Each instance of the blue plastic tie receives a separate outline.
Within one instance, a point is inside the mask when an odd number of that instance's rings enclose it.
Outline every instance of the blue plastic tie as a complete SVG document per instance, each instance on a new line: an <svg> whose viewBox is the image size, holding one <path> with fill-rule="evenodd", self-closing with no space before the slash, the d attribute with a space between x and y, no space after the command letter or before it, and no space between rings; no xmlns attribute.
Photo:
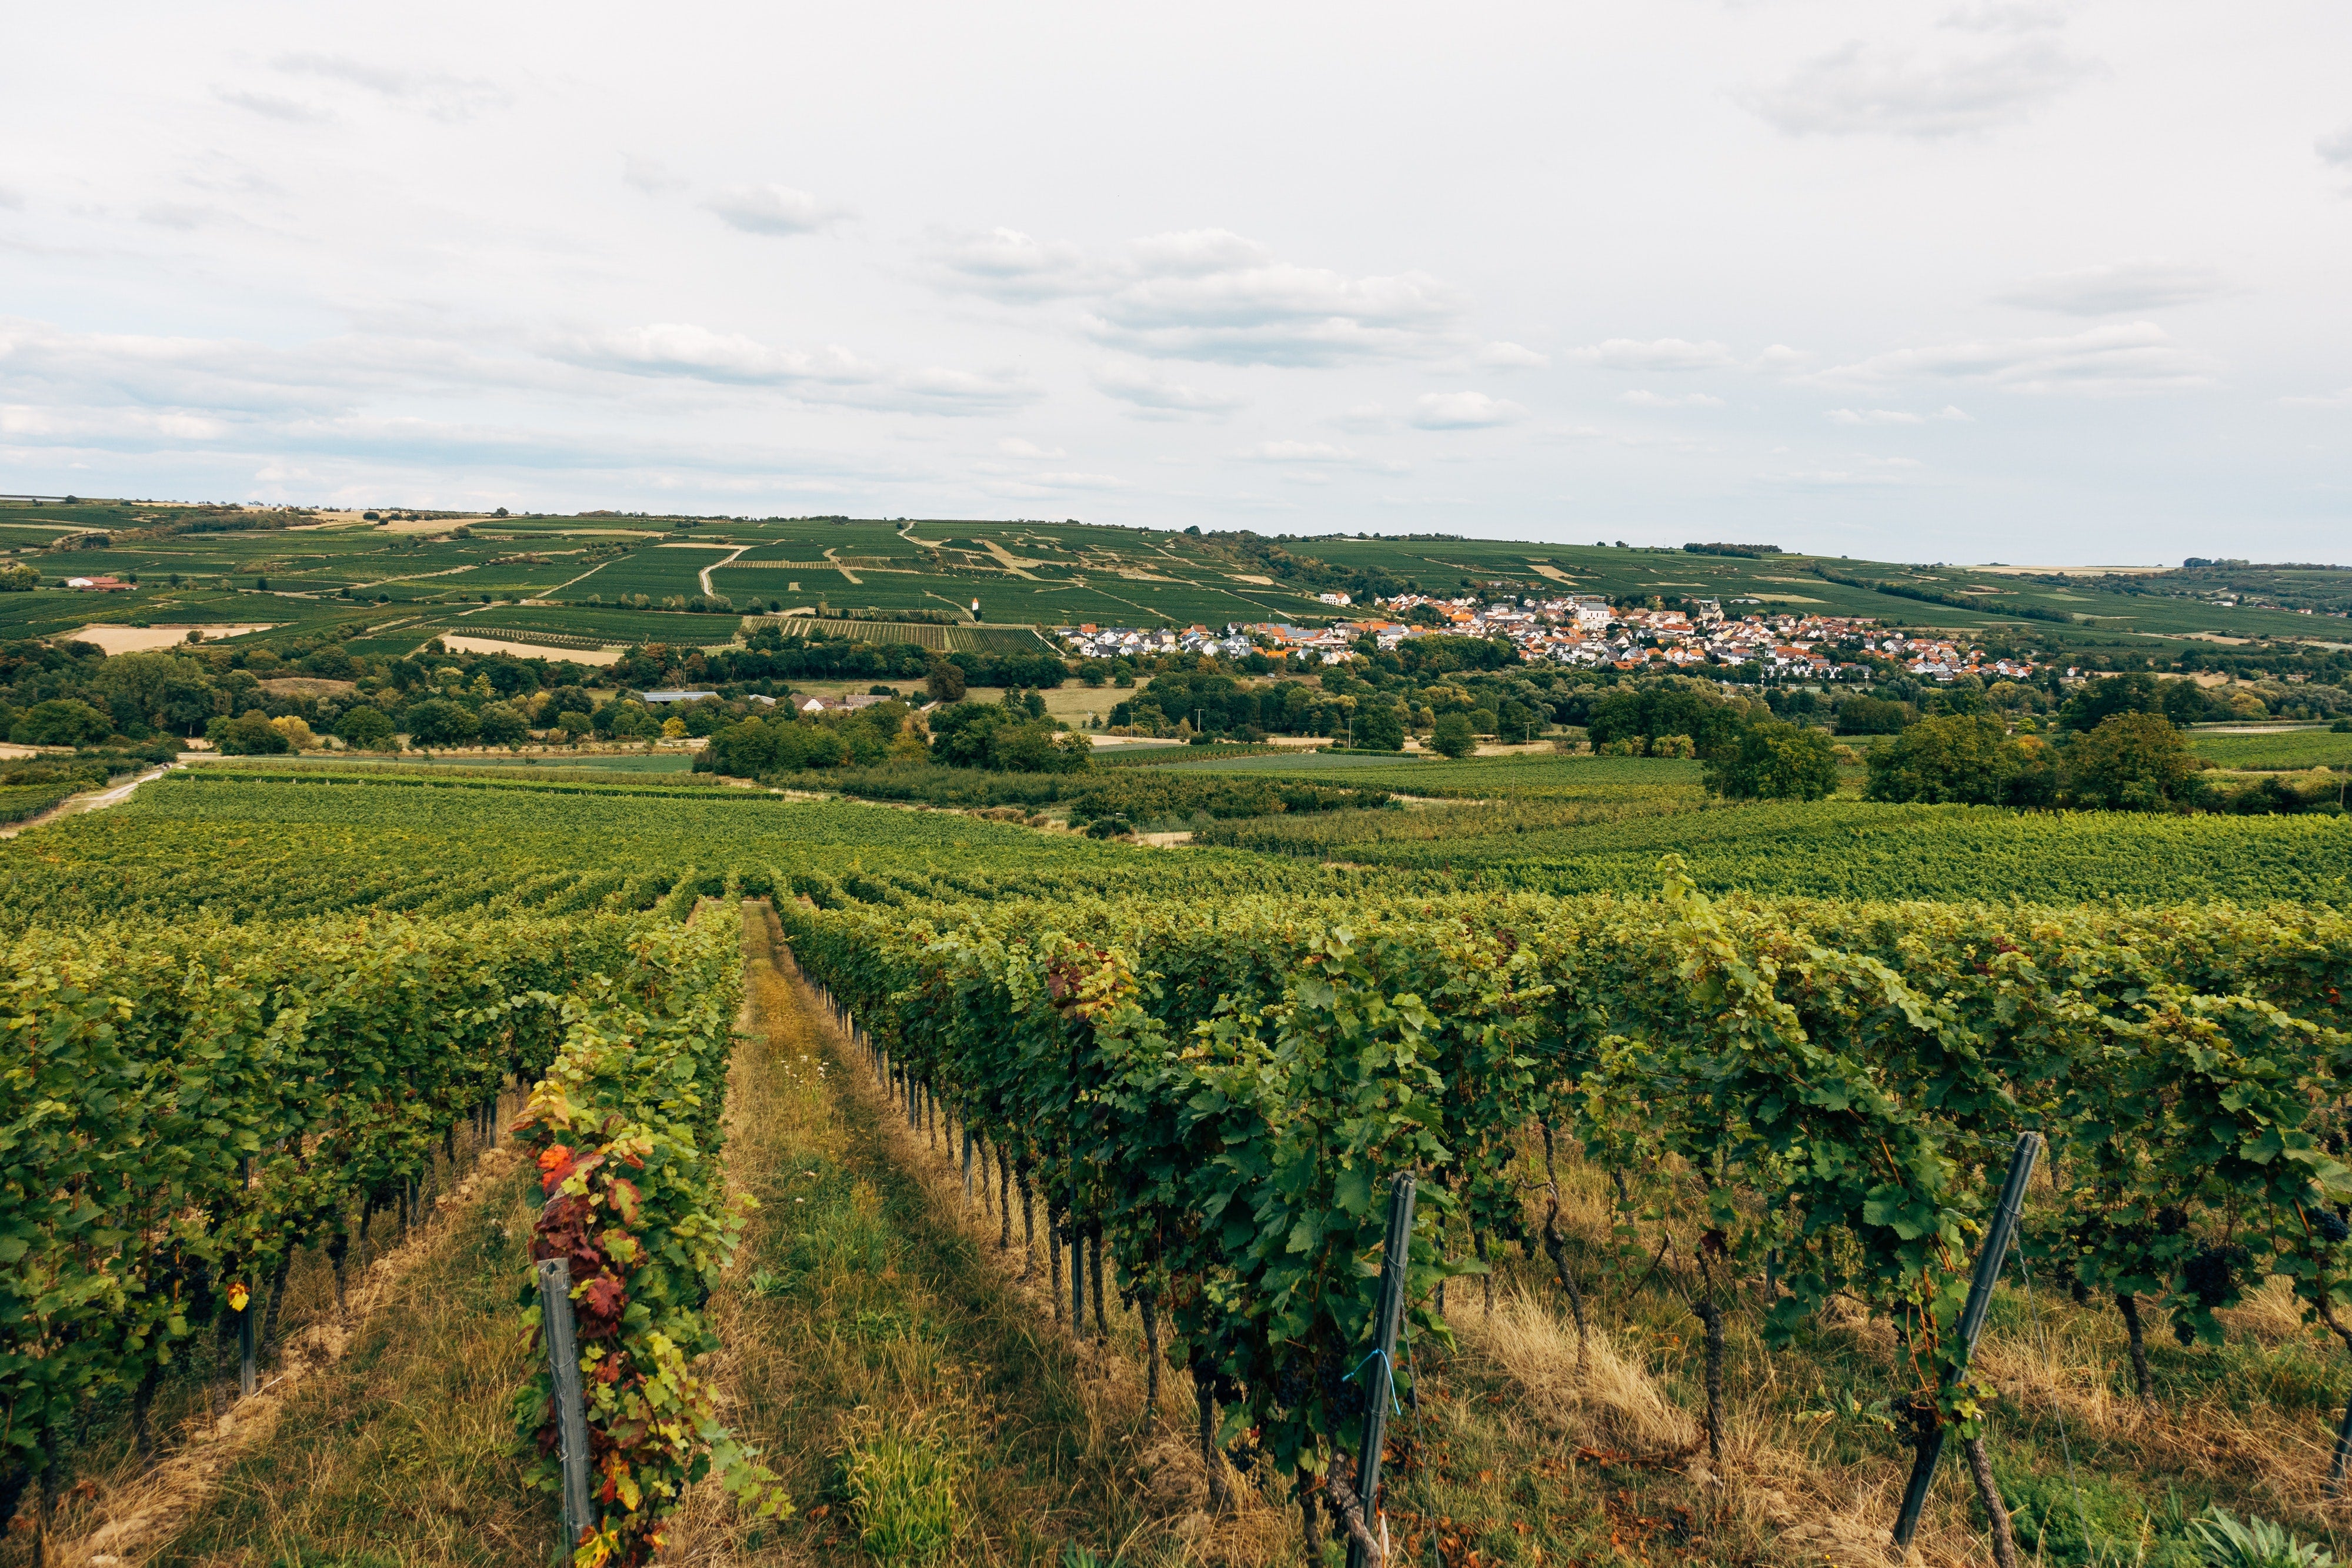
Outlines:
<svg viewBox="0 0 2352 1568"><path fill-rule="evenodd" d="M1364 1367L1376 1361L1382 1363L1385 1384L1391 1406L1391 1414L1402 1415L1402 1408L1395 1396L1392 1364L1383 1351L1375 1347L1343 1381L1351 1381L1363 1371Z"/></svg>

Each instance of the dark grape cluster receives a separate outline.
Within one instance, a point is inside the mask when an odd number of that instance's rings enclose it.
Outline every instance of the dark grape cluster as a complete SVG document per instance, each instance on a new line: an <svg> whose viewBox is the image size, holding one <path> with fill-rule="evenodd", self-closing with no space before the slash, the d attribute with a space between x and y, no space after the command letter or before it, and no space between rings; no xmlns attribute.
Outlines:
<svg viewBox="0 0 2352 1568"><path fill-rule="evenodd" d="M2185 1207L2175 1205L2160 1209L2155 1217L2158 1232L2166 1237L2180 1235L2187 1227L2189 1219Z"/></svg>
<svg viewBox="0 0 2352 1568"><path fill-rule="evenodd" d="M2331 1246L2340 1244L2352 1237L2352 1227L2340 1214L2322 1209L2314 1215L2313 1229L2322 1241Z"/></svg>
<svg viewBox="0 0 2352 1568"><path fill-rule="evenodd" d="M2182 1281L2206 1310L2214 1310L2227 1301L2232 1293L2234 1270L2249 1258L2246 1247L2233 1245L2203 1244L2182 1266Z"/></svg>
<svg viewBox="0 0 2352 1568"><path fill-rule="evenodd" d="M1338 1419L1353 1421L1363 1415L1368 1384L1379 1384L1383 1376L1378 1361L1365 1363L1352 1374L1337 1355L1326 1352L1318 1358L1317 1369L1327 1409Z"/></svg>

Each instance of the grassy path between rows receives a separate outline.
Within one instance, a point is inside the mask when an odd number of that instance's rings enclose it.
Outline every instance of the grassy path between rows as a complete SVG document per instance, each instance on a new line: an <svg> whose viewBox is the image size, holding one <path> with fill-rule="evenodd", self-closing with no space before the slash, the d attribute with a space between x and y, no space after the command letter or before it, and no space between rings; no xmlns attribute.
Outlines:
<svg viewBox="0 0 2352 1568"><path fill-rule="evenodd" d="M742 1255L714 1304L732 1400L728 1421L784 1479L797 1500L797 1517L781 1525L743 1522L701 1499L672 1542L679 1561L1063 1563L1073 1548L1137 1563L1159 1556L1202 1487L1175 1421L1144 1419L1139 1375L1125 1358L1078 1343L1055 1323L1045 1292L1020 1283L1024 1252L995 1249L938 1160L884 1107L782 950L764 905L745 909L749 1037L738 1050L728 1105L730 1178L760 1202Z"/></svg>

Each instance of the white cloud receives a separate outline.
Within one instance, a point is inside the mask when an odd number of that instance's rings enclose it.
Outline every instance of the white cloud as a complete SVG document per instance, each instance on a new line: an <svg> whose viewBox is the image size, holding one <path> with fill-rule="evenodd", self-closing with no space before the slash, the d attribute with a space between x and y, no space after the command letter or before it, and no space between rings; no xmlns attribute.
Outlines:
<svg viewBox="0 0 2352 1568"><path fill-rule="evenodd" d="M1204 277L1268 266L1274 258L1263 245L1221 228L1168 232L1134 240L1127 247L1133 268L1147 277Z"/></svg>
<svg viewBox="0 0 2352 1568"><path fill-rule="evenodd" d="M439 121L457 122L511 101L507 93L491 82L425 69L405 69L374 61L323 53L298 53L281 57L272 63L283 73L325 80L365 90L400 106L414 109Z"/></svg>
<svg viewBox="0 0 2352 1568"><path fill-rule="evenodd" d="M1202 389L1187 384L1166 381L1137 368L1106 365L1094 372L1094 385L1107 396L1127 404L1138 416L1159 419L1223 416L1245 406L1245 400L1235 395Z"/></svg>
<svg viewBox="0 0 2352 1568"><path fill-rule="evenodd" d="M299 100L247 89L216 89L214 93L221 101L278 121L297 124L317 124L331 121L335 117L331 110Z"/></svg>
<svg viewBox="0 0 2352 1568"><path fill-rule="evenodd" d="M2352 386L2330 394L2282 396L2278 401L2284 405L2311 407L2331 407L2352 406Z"/></svg>
<svg viewBox="0 0 2352 1568"><path fill-rule="evenodd" d="M1629 390L1622 395L1619 400L1638 406L1663 409L1681 407L1724 407L1724 399L1707 394L1696 392L1680 395L1664 395L1643 389Z"/></svg>
<svg viewBox="0 0 2352 1568"><path fill-rule="evenodd" d="M1066 450L1057 447L1045 447L1028 440L1015 437L1006 437L997 441L997 449L1011 456L1036 458L1060 458L1067 456Z"/></svg>
<svg viewBox="0 0 2352 1568"><path fill-rule="evenodd" d="M1404 358L1437 351L1462 305L1454 289L1423 273L1354 279L1331 270L1277 262L1212 270L1189 270L1139 279L1099 300L1087 327L1096 339L1146 355L1241 363L1328 365L1353 360Z"/></svg>
<svg viewBox="0 0 2352 1568"><path fill-rule="evenodd" d="M1802 64L1777 87L1752 89L1741 97L1748 109L1786 133L1840 135L1874 132L1927 140L1989 130L2029 113L2088 75L2095 68L2044 38L2027 37L1984 54L1925 60L1856 41Z"/></svg>
<svg viewBox="0 0 2352 1568"><path fill-rule="evenodd" d="M1970 422L1970 416L1956 406L1948 405L1931 416L1902 410L1880 408L1861 409L1841 408L1830 410L1825 416L1832 422L1845 425L1886 425L1916 426L1927 423L1930 418L1940 421Z"/></svg>
<svg viewBox="0 0 2352 1568"><path fill-rule="evenodd" d="M1284 439L1262 441L1237 451L1234 456L1246 460L1279 464L1305 469L1347 468L1394 474L1409 471L1404 463L1360 451L1355 447L1326 442Z"/></svg>
<svg viewBox="0 0 2352 1568"><path fill-rule="evenodd" d="M102 409L0 405L0 439L37 442L43 445L79 444L107 446L121 442L207 443L222 439L238 427L228 420L201 414L134 408Z"/></svg>
<svg viewBox="0 0 2352 1568"><path fill-rule="evenodd" d="M2066 9L2059 5L2008 3L2003 0L1973 0L1943 16L1938 24L1944 27L1980 33L2021 33L2063 26L2068 19Z"/></svg>
<svg viewBox="0 0 2352 1568"><path fill-rule="evenodd" d="M11 210L22 210L25 205L25 198L20 191L9 186L0 185L0 208Z"/></svg>
<svg viewBox="0 0 2352 1568"><path fill-rule="evenodd" d="M1550 363L1549 356L1511 342L1494 342L1485 345L1473 356L1474 362L1483 367L1497 369L1548 369Z"/></svg>
<svg viewBox="0 0 2352 1568"><path fill-rule="evenodd" d="M930 250L931 259L955 286L1009 301L1031 301L1067 297L1085 292L1088 286L1088 263L1079 247L1066 242L1042 242L1021 231L999 226L982 233L936 237Z"/></svg>
<svg viewBox="0 0 2352 1568"><path fill-rule="evenodd" d="M1047 472L1030 476L1030 482L1045 488L1062 489L1111 490L1131 488L1129 482L1115 476L1078 472Z"/></svg>
<svg viewBox="0 0 2352 1568"><path fill-rule="evenodd" d="M2227 285L2218 268L2206 265L2145 259L2089 267L2028 279L1994 297L1999 302L2085 316L2144 311L2205 300L2223 292Z"/></svg>
<svg viewBox="0 0 2352 1568"><path fill-rule="evenodd" d="M1978 382L2019 394L2125 395L2188 390L2213 384L2208 363L2179 347L2158 325L2144 321L2097 326L2070 336L1967 342L1896 351L1797 379L1802 384L1829 387L1869 388L1907 379L1936 378Z"/></svg>
<svg viewBox="0 0 2352 1568"><path fill-rule="evenodd" d="M1377 402L1353 405L1332 422L1342 428L1360 433L1372 433L1391 429L1396 423L1383 405Z"/></svg>
<svg viewBox="0 0 2352 1568"><path fill-rule="evenodd" d="M818 232L845 215L845 209L819 200L809 193L782 184L767 184L733 187L703 204L730 226L743 232L774 236L789 236Z"/></svg>
<svg viewBox="0 0 2352 1568"><path fill-rule="evenodd" d="M1764 482L1772 486L1802 489L1833 489L1862 487L1882 487L1903 482L1903 476L1892 472L1834 468L1813 468L1758 476Z"/></svg>
<svg viewBox="0 0 2352 1568"><path fill-rule="evenodd" d="M545 344L549 357L580 367L640 376L672 377L719 384L769 387L811 400L871 408L949 414L992 412L1035 402L1037 391L1021 377L932 367L897 371L868 362L835 344L810 350L767 344L740 333L719 333L690 322L657 324L556 338Z"/></svg>
<svg viewBox="0 0 2352 1568"><path fill-rule="evenodd" d="M687 188L689 181L671 173L657 160L624 155L622 177L624 183L647 195L660 195L673 194Z"/></svg>
<svg viewBox="0 0 2352 1568"><path fill-rule="evenodd" d="M2352 169L2352 126L2348 126L2336 133L2320 138L2315 144L2315 151L2325 162L2340 168Z"/></svg>
<svg viewBox="0 0 2352 1568"><path fill-rule="evenodd" d="M1439 279L1418 272L1361 277L1281 261L1255 241L1220 228L1178 231L1139 238L1102 255L1001 226L982 233L938 237L929 249L938 278L948 287L1013 303L1083 300L1082 330L1099 343L1143 356L1244 364L1323 365L1430 356L1458 345L1462 296Z"/></svg>
<svg viewBox="0 0 2352 1568"><path fill-rule="evenodd" d="M1284 462L1326 462L1354 463L1361 459L1354 449L1328 443L1293 440L1268 440L1244 449L1236 455L1252 459Z"/></svg>
<svg viewBox="0 0 2352 1568"><path fill-rule="evenodd" d="M1687 371L1727 367L1737 363L1728 346L1717 341L1693 342L1671 337L1648 341L1617 338L1575 350L1573 358L1615 370L1650 372Z"/></svg>
<svg viewBox="0 0 2352 1568"><path fill-rule="evenodd" d="M1426 394L1419 398L1412 423L1420 428L1439 430L1490 427L1514 423L1527 416L1528 409L1515 402L1497 399L1475 391Z"/></svg>

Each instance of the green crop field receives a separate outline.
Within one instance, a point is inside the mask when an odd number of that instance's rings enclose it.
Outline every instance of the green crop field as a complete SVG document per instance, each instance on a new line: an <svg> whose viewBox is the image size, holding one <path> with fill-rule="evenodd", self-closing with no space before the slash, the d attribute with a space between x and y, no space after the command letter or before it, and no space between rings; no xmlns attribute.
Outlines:
<svg viewBox="0 0 2352 1568"><path fill-rule="evenodd" d="M0 504L0 552L39 583L0 596L10 733L59 743L7 763L0 817L19 819L206 732L222 750L108 805L0 842L0 939L9 943L0 1310L0 1490L22 1504L5 1559L443 1563L453 1519L501 1562L550 1555L557 1407L528 1259L569 1260L603 1562L698 1559L1265 1567L1314 1561L1293 1486L1347 1463L1377 1366L1394 1382L1385 1529L1406 1568L1674 1560L1737 1568L1875 1553L1921 1419L1976 1415L1986 1447L1927 1507L1927 1561L1977 1561L1980 1474L2035 1563L2195 1568L2200 1510L2260 1510L2340 1555L2352 1546L2325 1479L2352 1379L2321 1317L2352 1310L2347 984L2352 982L2352 827L2327 781L2240 775L2352 766L2352 735L2192 733L2216 780L2197 814L1866 803L1851 765L1825 801L1727 801L1695 760L1538 753L1460 760L1248 744L1339 725L1368 700L1601 732L1626 687L1619 673L1505 665L1491 647L1435 642L1302 680L1179 659L1074 668L1032 627L1331 620L1317 593L1718 598L1729 613L1811 611L1955 632L2045 666L2026 686L1875 677L1881 717L1981 709L2032 721L2078 802L2079 715L2049 664L2235 677L2221 697L2323 724L2341 710L2352 572L2231 566L2113 575L1434 537L1281 537L955 520L386 516L82 501ZM146 1499L138 1479L236 1401L248 1342L257 1386L325 1342L354 1348L322 1363L140 1545L100 1533ZM1040 692L1041 721L995 709L793 717L747 694L920 689L927 653ZM1967 1385L1951 1322L2020 1131L2051 1144ZM1061 736L1177 688L1232 748L1082 758ZM1389 1179L1411 1170L1421 1195L1396 1355L1366 1359ZM86 626L263 627L219 647L132 661L39 644ZM1738 716L1835 722L1842 691L1784 682L1678 692ZM948 1523L929 1547L885 1538L883 1491L928 1465ZM576 684L595 734L643 738L673 716L705 749L555 750ZM607 672L423 647L436 637L631 657ZM647 714L628 695L664 683L719 690L718 703ZM71 593L65 575L136 575L130 594Z"/></svg>
<svg viewBox="0 0 2352 1568"><path fill-rule="evenodd" d="M240 1342L265 1382L314 1327L340 1322L366 1350L316 1368L248 1463L281 1478L258 1514L248 1486L193 1489L163 1557L223 1556L300 1521L308 1552L379 1551L421 1529L396 1510L354 1509L415 1418L380 1390L435 1377L434 1424L484 1434L435 1483L523 1542L551 1533L553 1399L528 1256L557 1251L577 1270L586 1422L614 1495L590 1500L619 1562L646 1562L687 1478L713 1467L769 1539L824 1547L844 1461L830 1425L915 1380L920 1437L967 1468L959 1530L992 1531L1027 1475L991 1445L1086 1446L1108 1423L1104 1492L1058 1502L1052 1542L1174 1568L1195 1550L1110 1460L1149 1439L1219 1477L1234 1523L1290 1542L1297 1510L1235 1479L1339 1463L1352 1448L1391 1173L1423 1175L1390 1430L1391 1538L1499 1563L1614 1561L1631 1510L1709 1507L1707 1488L1879 1500L1858 1530L1875 1542L1913 1449L1885 1407L1965 1375L1938 1315L1955 1311L2023 1119L2063 1150L2022 1199L2023 1266L1994 1286L1973 1411L2021 1541L2082 1544L2042 1560L2197 1563L2189 1521L2210 1504L2279 1519L2334 1551L2347 1543L2319 1488L2349 1383L2332 1338L2301 1314L2338 1276L2323 1194L2352 1182L2320 1145L2347 1094L2341 988L2352 976L2352 821L1698 801L1693 763L1620 757L1423 762L1329 752L1120 771L1137 802L1193 780L1265 797L1219 847L1160 849L960 814L793 799L654 772L675 756L444 767L265 759L207 764L0 846L14 1159L110 1176L0 1192L0 1286L45 1281L44 1350L0 1377L16 1487L47 1486L59 1536L99 1529L150 1437L167 1445L235 1393ZM1724 1511L1671 1556L1721 1567L1772 1562L1778 1525ZM1979 1550L1968 1471L1930 1501L1923 1537L1953 1563ZM425 1279L387 1337L375 1289L336 1296L353 1249L363 1280ZM460 1179L476 1157L545 1177L537 1207ZM653 1385L693 1418L649 1428L602 1389ZM1339 785L1441 795L1434 805L1328 811ZM123 1269L119 1239L146 1226L177 1263ZM2081 1385L2014 1384L2005 1370L2057 1354ZM1331 824L1339 865L1266 832ZM1552 1404L1554 1388L1606 1390L1605 1415ZM1020 1246L1051 1295L1012 1287ZM1721 1434L1705 1489L1682 1473Z"/></svg>
<svg viewBox="0 0 2352 1568"><path fill-rule="evenodd" d="M2352 572L2204 569L2109 577L1880 563L1794 553L1751 558L1572 543L1336 535L1281 541L1279 560L1235 538L1061 523L700 519L598 515L462 520L390 526L313 525L304 514L116 502L0 503L0 545L52 580L68 572L137 573L140 589L105 606L109 618L135 616L250 595L257 578L271 584L277 621L334 624L334 601L346 591L413 605L552 595L550 615L585 618L640 593L652 601L699 595L701 568L738 607L941 610L980 600L984 623L1222 626L1234 621L1321 621L1332 613L1312 596L1328 579L1366 570L1436 595L1499 585L1517 594L1598 593L1636 602L1654 595L1717 596L1733 612L1811 611L2011 639L2097 668L2215 649L2347 641L2339 619L2352 605ZM0 626L46 634L80 609L0 605ZM108 549L51 549L68 531L104 531Z"/></svg>
<svg viewBox="0 0 2352 1568"><path fill-rule="evenodd" d="M1223 826L1212 836L1219 842L1402 869L1476 877L1482 884L1555 892L1638 891L1654 884L1664 856L1680 855L1702 888L1831 898L2151 900L2210 899L2352 903L2352 817L2155 817L2121 814L2021 814L1991 807L1888 805L1835 800L1804 805L1779 803L1688 810L1699 804L1696 790L1680 801L1661 791L1652 807L1621 820L1589 820L1555 827L1527 813L1493 832L1476 813L1438 819L1428 833L1370 813Z"/></svg>
<svg viewBox="0 0 2352 1568"><path fill-rule="evenodd" d="M623 595L646 595L656 600L669 596L690 597L703 594L699 573L727 557L732 547L698 542L691 545L665 542L637 546L631 553L607 562L563 587L558 596L569 603L585 603L593 595L609 604Z"/></svg>
<svg viewBox="0 0 2352 1568"><path fill-rule="evenodd" d="M913 622L896 623L783 616L762 617L751 625L774 625L784 636L820 636L876 643L908 643L946 652L1003 653L1039 650L1048 645L1029 627L939 624Z"/></svg>
<svg viewBox="0 0 2352 1568"><path fill-rule="evenodd" d="M2190 738L2191 750L2221 767L2253 770L2300 770L2316 767L2352 768L2352 734L2332 733L2321 728L2262 734L2196 733Z"/></svg>

